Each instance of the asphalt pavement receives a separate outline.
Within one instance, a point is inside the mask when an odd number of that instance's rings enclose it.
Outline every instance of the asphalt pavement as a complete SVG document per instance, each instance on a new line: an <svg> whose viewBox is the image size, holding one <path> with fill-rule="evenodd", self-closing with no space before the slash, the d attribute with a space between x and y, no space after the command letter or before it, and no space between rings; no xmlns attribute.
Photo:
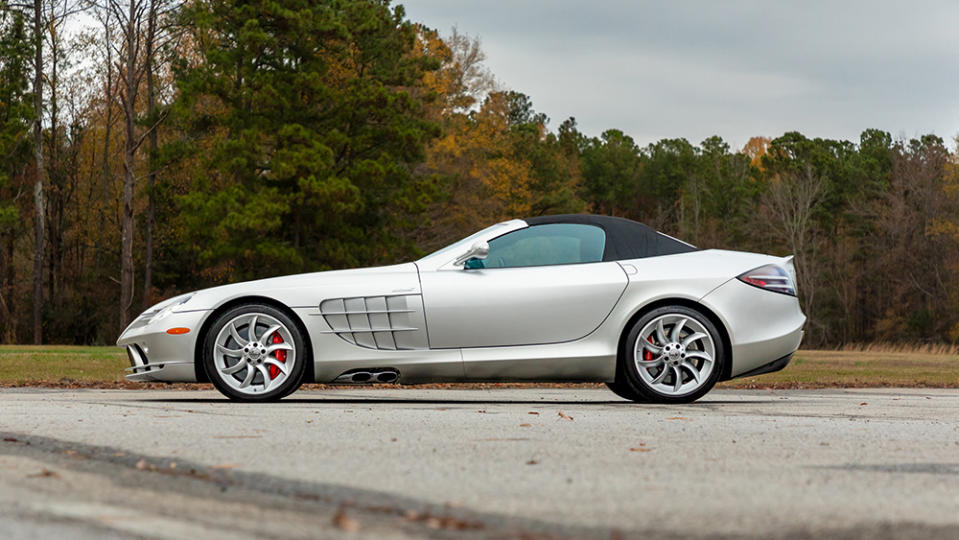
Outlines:
<svg viewBox="0 0 959 540"><path fill-rule="evenodd" d="M693 405L671 406L631 404L599 389L522 389L454 390L348 388L336 391L300 392L279 403L250 405L228 402L212 391L130 391L10 389L0 391L0 528L8 538L88 537L237 538L396 537L555 538L959 538L959 393L953 390L895 389L815 391L715 391Z"/></svg>

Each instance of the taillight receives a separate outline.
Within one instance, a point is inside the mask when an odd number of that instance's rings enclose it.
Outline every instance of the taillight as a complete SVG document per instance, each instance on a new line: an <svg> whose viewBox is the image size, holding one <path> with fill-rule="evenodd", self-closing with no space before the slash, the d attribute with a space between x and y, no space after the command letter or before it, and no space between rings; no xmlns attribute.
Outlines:
<svg viewBox="0 0 959 540"><path fill-rule="evenodd" d="M788 272L780 266L774 264L770 264L749 271L739 276L738 279L748 284L770 291L793 296L796 296L796 289L792 278Z"/></svg>

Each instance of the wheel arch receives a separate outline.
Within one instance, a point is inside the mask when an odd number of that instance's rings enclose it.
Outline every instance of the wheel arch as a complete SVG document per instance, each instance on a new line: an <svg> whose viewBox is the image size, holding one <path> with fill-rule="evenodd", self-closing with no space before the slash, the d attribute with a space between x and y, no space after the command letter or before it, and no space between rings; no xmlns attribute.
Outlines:
<svg viewBox="0 0 959 540"><path fill-rule="evenodd" d="M212 324L219 315L239 305L252 304L263 304L277 309L290 317L297 326L306 343L307 359L303 383L313 383L315 378L314 373L312 340L303 321L290 307L275 299L263 296L249 295L232 299L214 308L201 325L197 337L194 354L194 369L197 382L211 382L204 368L202 358L203 344Z"/></svg>
<svg viewBox="0 0 959 540"><path fill-rule="evenodd" d="M617 376L619 372L619 363L625 360L626 346L626 339L633 324L640 318L651 311L661 307L676 305L685 307L695 310L710 320L719 331L726 357L726 362L719 380L723 381L731 378L731 370L733 361L731 341L728 329L720 317L708 307L699 302L686 298L676 297L660 298L644 305L629 317L621 330L617 350Z"/></svg>

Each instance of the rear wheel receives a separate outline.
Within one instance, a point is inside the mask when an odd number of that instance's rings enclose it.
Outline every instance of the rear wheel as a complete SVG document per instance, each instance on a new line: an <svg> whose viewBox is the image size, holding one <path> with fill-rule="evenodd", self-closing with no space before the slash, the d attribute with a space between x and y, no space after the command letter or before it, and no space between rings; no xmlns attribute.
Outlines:
<svg viewBox="0 0 959 540"><path fill-rule="evenodd" d="M719 379L726 361L726 352L718 330L708 318L698 311L684 306L666 306L650 311L635 322L627 336L625 353L619 366L620 372L617 382L627 394L635 395L635 400L659 403L686 403L694 401L709 392Z"/></svg>
<svg viewBox="0 0 959 540"><path fill-rule="evenodd" d="M267 401L279 399L295 391L301 384L309 355L306 350L304 337L295 322L286 314L271 306L260 304L245 304L234 308L218 316L205 336L203 348L203 363L210 380L219 391L231 399L245 401Z"/></svg>

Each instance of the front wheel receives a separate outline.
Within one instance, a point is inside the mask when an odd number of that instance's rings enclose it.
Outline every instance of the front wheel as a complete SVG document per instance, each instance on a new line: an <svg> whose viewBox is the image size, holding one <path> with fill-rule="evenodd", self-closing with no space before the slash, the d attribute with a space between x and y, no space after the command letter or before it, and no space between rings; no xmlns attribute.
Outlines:
<svg viewBox="0 0 959 540"><path fill-rule="evenodd" d="M220 392L231 399L243 401L267 401L279 399L295 391L301 384L309 355L306 350L304 337L295 322L283 312L271 306L259 304L244 304L236 307L218 316L209 329L204 339L202 360L209 379Z"/></svg>
<svg viewBox="0 0 959 540"><path fill-rule="evenodd" d="M697 400L711 390L722 374L726 361L726 352L718 329L708 318L698 311L684 306L665 306L651 311L638 319L629 330L626 341L626 348L620 363L617 383L627 392L636 396L635 400L657 403L687 403Z"/></svg>
<svg viewBox="0 0 959 540"><path fill-rule="evenodd" d="M642 402L646 401L643 397L631 389L628 385L619 381L605 383L609 390L618 396L624 399L636 402Z"/></svg>

